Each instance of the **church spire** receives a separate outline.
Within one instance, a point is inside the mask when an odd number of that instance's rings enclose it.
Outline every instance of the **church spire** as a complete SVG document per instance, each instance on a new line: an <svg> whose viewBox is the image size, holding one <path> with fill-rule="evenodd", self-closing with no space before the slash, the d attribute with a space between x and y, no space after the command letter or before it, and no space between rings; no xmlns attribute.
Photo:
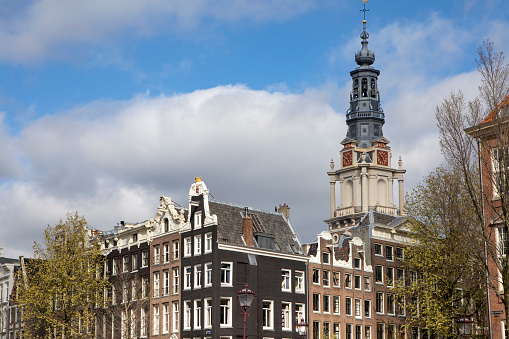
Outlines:
<svg viewBox="0 0 509 339"><path fill-rule="evenodd" d="M369 33L367 32L365 16L366 10L364 0L364 11L363 30L360 35L362 48L355 55L355 60L358 66L356 69L350 72L352 79L352 92L350 96L350 107L347 112L346 118L348 127L347 140L356 141L358 147L365 148L372 147L372 142L383 137L382 127L385 121L385 116L380 104L380 98L377 81L381 72L371 66L375 61L375 53L368 48L368 43Z"/></svg>

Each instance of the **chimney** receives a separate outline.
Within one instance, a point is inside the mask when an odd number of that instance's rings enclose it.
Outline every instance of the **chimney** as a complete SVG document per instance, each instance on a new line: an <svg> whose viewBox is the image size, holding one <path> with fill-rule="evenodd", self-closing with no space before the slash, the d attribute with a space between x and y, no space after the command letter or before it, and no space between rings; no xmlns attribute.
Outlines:
<svg viewBox="0 0 509 339"><path fill-rule="evenodd" d="M278 209L277 210L278 213L282 213L285 217L288 220L290 217L290 207L285 203L282 205L280 204Z"/></svg>
<svg viewBox="0 0 509 339"><path fill-rule="evenodd" d="M248 215L248 208L246 207L244 212L243 221L243 227L242 231L244 239L246 245L252 247L253 245L253 222L252 218Z"/></svg>

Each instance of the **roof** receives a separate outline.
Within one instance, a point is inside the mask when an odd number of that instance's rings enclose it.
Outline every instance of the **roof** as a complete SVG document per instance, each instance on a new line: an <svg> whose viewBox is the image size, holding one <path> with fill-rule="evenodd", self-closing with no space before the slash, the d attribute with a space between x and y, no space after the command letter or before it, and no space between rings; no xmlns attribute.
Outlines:
<svg viewBox="0 0 509 339"><path fill-rule="evenodd" d="M362 220L359 222L358 227L367 226L371 224L385 225L391 227L395 227L401 224L407 220L407 217L396 216L382 213L378 212L371 211L366 213Z"/></svg>
<svg viewBox="0 0 509 339"><path fill-rule="evenodd" d="M292 248L296 249L297 253L302 253L301 248L295 236L290 224L281 213L268 212L249 208L248 213L253 219L253 230L255 234L265 235L272 238L277 245L275 250L288 253L296 253ZM218 242L240 245L245 246L242 236L243 218L245 211L245 207L210 199L209 203L210 213L216 215L218 223L217 236Z"/></svg>
<svg viewBox="0 0 509 339"><path fill-rule="evenodd" d="M502 102L498 104L496 108L491 112L490 113L481 123L484 123L492 121L496 118L501 109L507 106L509 106L509 94Z"/></svg>
<svg viewBox="0 0 509 339"><path fill-rule="evenodd" d="M14 264L19 263L19 259L14 259L10 258L0 257L0 264Z"/></svg>

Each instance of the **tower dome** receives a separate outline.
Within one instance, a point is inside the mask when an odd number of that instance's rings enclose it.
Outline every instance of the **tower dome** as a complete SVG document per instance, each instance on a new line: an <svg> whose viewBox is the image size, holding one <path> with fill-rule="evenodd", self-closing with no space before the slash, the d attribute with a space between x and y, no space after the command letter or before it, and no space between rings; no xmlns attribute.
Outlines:
<svg viewBox="0 0 509 339"><path fill-rule="evenodd" d="M355 59L356 63L360 66L369 66L373 64L375 60L375 56L374 52L369 50L367 46L368 44L369 33L366 30L366 20L363 20L363 32L359 35L362 40L361 44L362 46L361 50L355 54Z"/></svg>

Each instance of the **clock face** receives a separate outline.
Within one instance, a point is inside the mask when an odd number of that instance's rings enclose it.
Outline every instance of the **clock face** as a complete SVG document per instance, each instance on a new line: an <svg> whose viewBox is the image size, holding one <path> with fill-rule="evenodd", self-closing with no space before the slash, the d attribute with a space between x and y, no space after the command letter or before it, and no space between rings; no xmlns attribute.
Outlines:
<svg viewBox="0 0 509 339"><path fill-rule="evenodd" d="M379 150L377 150L377 164L383 166L388 166L388 152Z"/></svg>
<svg viewBox="0 0 509 339"><path fill-rule="evenodd" d="M353 164L352 159L352 151L348 151L343 153L343 158L342 167L352 166L351 165Z"/></svg>

